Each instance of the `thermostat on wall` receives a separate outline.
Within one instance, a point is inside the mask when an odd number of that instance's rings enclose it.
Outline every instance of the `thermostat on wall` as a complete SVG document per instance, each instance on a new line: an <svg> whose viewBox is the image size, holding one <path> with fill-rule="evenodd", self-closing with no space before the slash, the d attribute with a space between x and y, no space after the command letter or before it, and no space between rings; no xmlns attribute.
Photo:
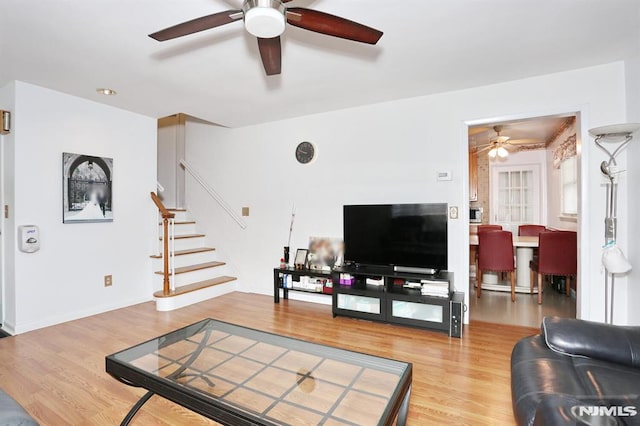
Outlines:
<svg viewBox="0 0 640 426"><path fill-rule="evenodd" d="M451 181L452 179L452 175L451 171L438 171L437 174L437 180L440 181Z"/></svg>
<svg viewBox="0 0 640 426"><path fill-rule="evenodd" d="M38 251L40 247L39 234L39 230L38 226L32 225L22 225L18 227L18 234L19 250L26 253L32 253Z"/></svg>

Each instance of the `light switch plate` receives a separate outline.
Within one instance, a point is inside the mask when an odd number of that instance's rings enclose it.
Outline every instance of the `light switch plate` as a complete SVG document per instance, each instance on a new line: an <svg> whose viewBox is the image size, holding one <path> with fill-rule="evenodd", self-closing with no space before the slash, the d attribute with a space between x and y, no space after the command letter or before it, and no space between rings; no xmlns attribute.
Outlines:
<svg viewBox="0 0 640 426"><path fill-rule="evenodd" d="M450 219L458 219L459 215L459 211L457 206L450 206L449 209L449 215Z"/></svg>

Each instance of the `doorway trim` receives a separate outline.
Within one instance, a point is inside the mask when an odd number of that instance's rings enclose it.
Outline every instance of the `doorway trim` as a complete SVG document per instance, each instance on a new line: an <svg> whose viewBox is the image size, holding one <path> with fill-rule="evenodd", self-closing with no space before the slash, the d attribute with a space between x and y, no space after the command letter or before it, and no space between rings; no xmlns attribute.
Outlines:
<svg viewBox="0 0 640 426"><path fill-rule="evenodd" d="M530 119L539 117L571 114L576 116L577 155L579 164L578 171L578 182L579 209L577 220L578 242L578 274L575 287L581 289L576 296L576 319L591 319L591 280L581 278L589 276L589 254L591 250L591 242L582 236L589 235L590 212L587 204L589 183L590 178L587 170L592 144L584 143L588 138L588 105L583 105L552 109L531 113L513 114L475 119L462 120L461 140L463 163L463 211L468 213L470 204L469 197L469 161L468 154L469 144L468 137L469 127L479 125L487 125L498 122ZM465 246L469 246L469 219L468 214L464 214L462 223L465 228L463 241ZM469 283L469 273L468 268L462 278L466 278L465 283ZM465 250L466 254L466 260L465 265L469 265L469 250ZM467 306L471 309L470 305L467 300ZM468 298L471 295L466 291Z"/></svg>

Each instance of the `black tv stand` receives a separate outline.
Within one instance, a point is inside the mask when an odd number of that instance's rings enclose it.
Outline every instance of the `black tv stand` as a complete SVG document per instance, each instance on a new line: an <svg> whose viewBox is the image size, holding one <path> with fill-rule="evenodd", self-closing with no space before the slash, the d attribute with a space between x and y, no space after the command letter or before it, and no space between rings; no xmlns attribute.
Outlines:
<svg viewBox="0 0 640 426"><path fill-rule="evenodd" d="M436 271L432 274L396 271L388 267L351 267L335 268L332 273L333 288L332 305L333 316L344 316L406 325L450 332L451 318L451 298L454 292L453 281L453 273L444 271ZM422 294L420 286L423 283L443 287L447 290L444 296L426 295ZM354 279L347 284L339 281L346 273Z"/></svg>

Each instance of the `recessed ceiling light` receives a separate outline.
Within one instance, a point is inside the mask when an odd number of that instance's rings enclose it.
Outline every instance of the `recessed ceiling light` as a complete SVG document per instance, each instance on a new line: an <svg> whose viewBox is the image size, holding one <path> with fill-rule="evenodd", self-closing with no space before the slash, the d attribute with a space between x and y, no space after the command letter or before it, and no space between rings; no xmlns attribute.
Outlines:
<svg viewBox="0 0 640 426"><path fill-rule="evenodd" d="M114 90L109 88L99 88L95 90L97 91L97 93L108 96L115 95L118 93Z"/></svg>

